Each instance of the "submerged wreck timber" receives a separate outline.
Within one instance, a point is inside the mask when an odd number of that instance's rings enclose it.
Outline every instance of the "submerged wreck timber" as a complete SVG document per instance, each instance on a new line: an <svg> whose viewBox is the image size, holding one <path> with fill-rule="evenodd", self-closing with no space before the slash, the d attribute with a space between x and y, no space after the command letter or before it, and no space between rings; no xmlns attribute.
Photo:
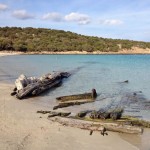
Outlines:
<svg viewBox="0 0 150 150"><path fill-rule="evenodd" d="M97 96L96 90L94 89L92 89L92 91L88 93L79 94L73 95L64 96L58 97L56 99L61 102L64 102L72 100L72 101L75 100L76 101L77 100L90 99L95 99Z"/></svg>
<svg viewBox="0 0 150 150"><path fill-rule="evenodd" d="M58 97L56 99L58 100L59 104L53 107L53 110L60 108L68 107L70 106L79 105L87 103L91 103L94 102L97 96L96 90L94 89L92 89L92 91L88 93L78 94L74 95L70 95Z"/></svg>
<svg viewBox="0 0 150 150"><path fill-rule="evenodd" d="M86 111L81 111L74 116L75 115L71 115L70 117L71 112L65 112L47 111L37 111L37 113L41 113L44 114L48 113L49 114L47 118L52 121L55 122L59 123L64 126L68 126L82 129L89 130L90 130L90 136L93 132L94 131L100 131L102 135L104 135L103 131L110 131L122 133L137 134L142 134L144 130L144 128L150 128L150 122L139 119L134 117L126 116L121 116L123 117L116 119L118 120L114 120L114 118L110 118L105 120L100 118L96 118L92 119L89 115L87 116L85 116L89 113L91 113L92 115L93 111L91 110L84 110Z"/></svg>
<svg viewBox="0 0 150 150"><path fill-rule="evenodd" d="M89 103L95 102L92 100L84 100L86 101L78 102L80 101L70 102L60 103L57 105L53 107L53 110L60 108L68 107L71 106L84 104Z"/></svg>
<svg viewBox="0 0 150 150"><path fill-rule="evenodd" d="M90 118L93 119L109 119L110 118L114 120L120 119L124 110L122 109L124 108L116 108L112 109L113 108L109 109L101 109L97 111L92 111L90 115Z"/></svg>
<svg viewBox="0 0 150 150"><path fill-rule="evenodd" d="M22 99L30 96L34 96L38 95L43 92L49 89L51 89L58 86L62 83L63 78L68 78L70 75L70 73L66 72L56 72L52 73L49 73L39 78L31 77L28 78L24 75L20 75L18 79L16 79L15 84L16 87L15 87L13 92L11 94L13 97L15 94L18 99Z"/></svg>
<svg viewBox="0 0 150 150"><path fill-rule="evenodd" d="M70 112L57 112L51 111L47 111L39 110L41 111L37 111L37 113L45 114L49 114L48 117L48 118L52 117L59 116L65 117L70 115L72 113Z"/></svg>

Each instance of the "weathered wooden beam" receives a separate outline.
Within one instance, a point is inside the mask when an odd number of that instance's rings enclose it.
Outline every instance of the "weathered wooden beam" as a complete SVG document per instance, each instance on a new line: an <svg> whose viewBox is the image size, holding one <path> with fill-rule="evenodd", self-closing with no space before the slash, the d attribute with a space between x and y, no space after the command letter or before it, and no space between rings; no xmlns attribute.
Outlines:
<svg viewBox="0 0 150 150"><path fill-rule="evenodd" d="M84 117L89 113L93 111L91 110L87 110L83 111L80 111L80 112L75 115L80 118Z"/></svg>
<svg viewBox="0 0 150 150"><path fill-rule="evenodd" d="M115 109L111 112L110 113L110 118L112 118L114 120L120 119L122 117L123 109L121 108L117 108Z"/></svg>
<svg viewBox="0 0 150 150"><path fill-rule="evenodd" d="M57 80L52 83L45 85L39 84L39 88L38 86L32 93L32 95L36 96L37 95L38 95L43 92L52 88L56 87L62 83L62 80Z"/></svg>
<svg viewBox="0 0 150 150"><path fill-rule="evenodd" d="M121 108L115 108L113 109L101 109L97 111L92 111L90 115L90 118L95 119L105 119L112 118L114 120L120 119L122 115L123 111L123 109Z"/></svg>
<svg viewBox="0 0 150 150"><path fill-rule="evenodd" d="M59 112L51 111L47 111L39 110L41 111L37 111L37 113L46 114L48 113L50 115L47 117L51 118L49 117L60 116L65 117L70 115L72 113L70 112Z"/></svg>
<svg viewBox="0 0 150 150"><path fill-rule="evenodd" d="M36 112L39 113L44 114L51 113L51 111L46 111L40 110Z"/></svg>
<svg viewBox="0 0 150 150"><path fill-rule="evenodd" d="M40 78L27 78L26 76L22 75L16 80L18 82L15 82L17 88L11 93L12 97L14 95L16 95L17 98L20 99L30 96L34 96L38 95L43 92L47 90L55 87L60 85L62 83L62 79L65 78L69 77L70 75L70 73L64 72L58 72L60 73L56 73L50 74L50 73L45 75ZM18 89L17 91L15 90Z"/></svg>
<svg viewBox="0 0 150 150"><path fill-rule="evenodd" d="M78 102L79 101L71 102L59 103L59 104L53 107L53 110L60 108L69 107L70 106L79 105L87 103L91 103L95 101L89 100L88 101Z"/></svg>
<svg viewBox="0 0 150 150"><path fill-rule="evenodd" d="M92 89L92 92L88 93L78 94L74 95L62 96L55 98L58 100L62 102L70 101L77 100L90 99L95 99L97 96L96 90L94 89Z"/></svg>
<svg viewBox="0 0 150 150"><path fill-rule="evenodd" d="M49 116L47 117L50 118L56 116L66 117L70 115L72 113L70 112L51 112Z"/></svg>
<svg viewBox="0 0 150 150"><path fill-rule="evenodd" d="M143 133L143 128L137 127L136 126L124 125L117 123L109 123L97 122L81 120L77 119L60 117L57 117L53 118L48 118L52 121L57 122L63 125L67 126L74 127L87 130L98 131L103 131L104 127L107 131L110 131L124 133L136 134Z"/></svg>
<svg viewBox="0 0 150 150"><path fill-rule="evenodd" d="M13 92L12 91L10 95L13 96L17 94L17 93L18 92L14 91Z"/></svg>
<svg viewBox="0 0 150 150"><path fill-rule="evenodd" d="M38 88L39 84L38 83L35 83L27 85L24 89L18 91L16 95L17 98L20 99L21 99L27 96L30 96L33 91Z"/></svg>

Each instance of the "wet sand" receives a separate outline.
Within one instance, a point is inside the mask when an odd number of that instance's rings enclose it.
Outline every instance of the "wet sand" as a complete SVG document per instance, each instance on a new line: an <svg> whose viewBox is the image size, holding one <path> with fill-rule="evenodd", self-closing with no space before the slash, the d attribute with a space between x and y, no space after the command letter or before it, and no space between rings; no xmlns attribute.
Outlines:
<svg viewBox="0 0 150 150"><path fill-rule="evenodd" d="M150 150L150 142L149 144L150 138L150 129L146 128L145 127L143 134L141 135L127 134L119 134L121 138L122 138L130 143L131 143L137 147L141 150Z"/></svg>
<svg viewBox="0 0 150 150"><path fill-rule="evenodd" d="M10 93L13 88L12 85L0 83L0 141L0 149L5 150L25 150L23 149L32 150L34 149L39 150L47 150L51 149L56 150L60 149L63 150L70 150L70 149L74 150L78 149L85 150L83 149L89 150L94 149L92 150L97 150L101 149L106 150L121 150L119 149L126 150L137 150L142 144L138 141L139 145L134 145L134 142L121 138L118 133L108 132L108 136L103 136L98 132L94 132L92 136L89 135L89 131L68 127L63 126L53 122L47 119L47 115L36 114L36 110L50 110L46 107L40 105L36 105L36 98L34 98L23 100L19 100L14 97L10 97ZM121 135L124 137L126 135Z"/></svg>

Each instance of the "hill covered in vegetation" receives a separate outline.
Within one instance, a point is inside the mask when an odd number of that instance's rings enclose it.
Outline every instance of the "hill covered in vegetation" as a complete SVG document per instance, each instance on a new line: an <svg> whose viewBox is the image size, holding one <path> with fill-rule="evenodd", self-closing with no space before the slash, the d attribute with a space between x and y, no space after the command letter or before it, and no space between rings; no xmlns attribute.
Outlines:
<svg viewBox="0 0 150 150"><path fill-rule="evenodd" d="M105 52L117 52L123 49L129 50L133 48L131 47L136 47L144 49L149 48L150 48L150 42L133 41L129 40L109 39L98 37L86 36L74 33L68 31L47 29L43 28L35 28L29 27L25 28L15 27L1 27L0 30L0 51L6 50L15 51L32 52L36 52L47 51L52 52L73 51L83 51L92 52L96 51Z"/></svg>

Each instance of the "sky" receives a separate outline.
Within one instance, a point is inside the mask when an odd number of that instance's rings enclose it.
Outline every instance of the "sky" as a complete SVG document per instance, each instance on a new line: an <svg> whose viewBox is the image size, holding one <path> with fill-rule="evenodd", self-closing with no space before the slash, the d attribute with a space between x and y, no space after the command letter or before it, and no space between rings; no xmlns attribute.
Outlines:
<svg viewBox="0 0 150 150"><path fill-rule="evenodd" d="M121 39L126 39L142 41L146 41L150 42L150 0L0 0L0 27L6 27L4 26L15 27L13 26L21 27L25 27L46 28L62 30L69 31L84 35L94 36L106 38Z"/></svg>

